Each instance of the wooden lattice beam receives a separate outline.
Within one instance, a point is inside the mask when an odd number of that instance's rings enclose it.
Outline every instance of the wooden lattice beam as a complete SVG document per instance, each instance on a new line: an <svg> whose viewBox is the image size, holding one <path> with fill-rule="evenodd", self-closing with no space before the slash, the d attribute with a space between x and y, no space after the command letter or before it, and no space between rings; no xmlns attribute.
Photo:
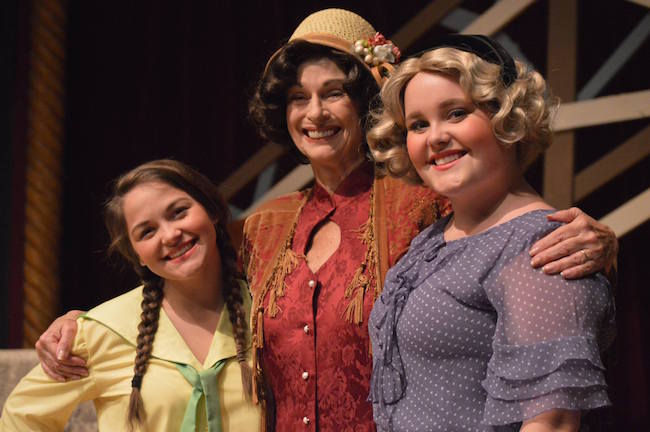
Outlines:
<svg viewBox="0 0 650 432"><path fill-rule="evenodd" d="M257 207L262 203L266 201L297 190L304 186L314 179L313 172L310 165L300 165L292 171L280 181L277 183L240 215L241 218L245 218Z"/></svg>
<svg viewBox="0 0 650 432"><path fill-rule="evenodd" d="M626 0L628 1L639 5L648 8L650 8L650 0Z"/></svg>
<svg viewBox="0 0 650 432"><path fill-rule="evenodd" d="M553 129L557 132L584 127L645 118L650 117L650 90L642 90L642 91L602 97L578 102L571 102L561 104L553 123Z"/></svg>
<svg viewBox="0 0 650 432"><path fill-rule="evenodd" d="M277 144L272 143L268 143L231 174L228 178L219 185L219 190L224 200L228 201L240 190L256 177L266 168L286 152L285 148Z"/></svg>
<svg viewBox="0 0 650 432"><path fill-rule="evenodd" d="M613 229L617 237L621 237L646 221L650 219L650 187L642 193L599 220Z"/></svg>
<svg viewBox="0 0 650 432"><path fill-rule="evenodd" d="M574 101L576 90L576 65L577 43L576 25L577 19L577 0L549 0L548 36L548 55L547 80L554 93L565 101ZM558 208L569 208L573 202L574 142L574 134L571 130L555 134L554 145L545 153L545 160L543 180L543 189L545 201Z"/></svg>
<svg viewBox="0 0 650 432"><path fill-rule="evenodd" d="M494 35L514 19L533 3L537 0L501 0L497 2L462 31L463 34L477 34Z"/></svg>
<svg viewBox="0 0 650 432"><path fill-rule="evenodd" d="M400 49L405 50L432 28L447 14L461 3L461 0L435 0L430 3L416 15L408 21L394 34L390 38Z"/></svg>
<svg viewBox="0 0 650 432"><path fill-rule="evenodd" d="M576 175L574 183L574 198L577 202L641 160L650 155L650 127L649 125L631 138Z"/></svg>

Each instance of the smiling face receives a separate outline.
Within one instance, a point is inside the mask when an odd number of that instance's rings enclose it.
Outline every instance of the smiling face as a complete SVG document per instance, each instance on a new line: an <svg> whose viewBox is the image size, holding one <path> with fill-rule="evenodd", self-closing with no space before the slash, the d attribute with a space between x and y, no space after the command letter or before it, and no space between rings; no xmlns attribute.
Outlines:
<svg viewBox="0 0 650 432"><path fill-rule="evenodd" d="M513 172L518 170L514 150L499 144L493 133L488 115L483 111L475 107L471 99L454 79L448 76L436 73L419 72L411 80L404 91L404 104L407 133L407 150L413 166L425 184L439 193L451 198L478 198L483 194L507 189Z"/></svg>
<svg viewBox="0 0 650 432"><path fill-rule="evenodd" d="M347 166L362 159L363 155L360 150L362 141L362 131L357 108L343 87L347 76L334 62L326 58L306 61L298 67L297 83L288 89L287 96L286 119L289 133L298 150L307 157L312 165L316 168L320 166L327 167Z"/></svg>
<svg viewBox="0 0 650 432"><path fill-rule="evenodd" d="M163 182L148 182L137 185L124 196L122 202L124 218L130 242L141 263L163 279L184 282L198 276L203 271L220 265L220 258L216 242L216 233L213 221L202 206L188 194Z"/></svg>

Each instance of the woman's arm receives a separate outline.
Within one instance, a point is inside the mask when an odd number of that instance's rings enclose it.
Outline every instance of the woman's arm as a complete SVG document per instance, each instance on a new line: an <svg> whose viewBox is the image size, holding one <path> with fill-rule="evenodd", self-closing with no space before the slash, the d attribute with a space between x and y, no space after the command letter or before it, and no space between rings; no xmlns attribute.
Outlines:
<svg viewBox="0 0 650 432"><path fill-rule="evenodd" d="M520 432L569 432L578 431L580 424L580 414L578 411L559 409L551 409L523 422Z"/></svg>
<svg viewBox="0 0 650 432"><path fill-rule="evenodd" d="M84 312L73 310L56 319L40 337L35 346L42 368L47 375L56 380L62 382L68 379L77 379L87 376L88 372L85 360L81 357L69 355L77 332L77 327L76 318Z"/></svg>
<svg viewBox="0 0 650 432"><path fill-rule="evenodd" d="M0 431L63 431L69 418L79 403L96 398L99 391L95 377L91 375L81 379L64 382L55 381L47 375L41 367L37 365L19 382L5 401L0 420ZM80 328L73 344L73 351L88 357L90 346L89 342L84 336L83 328Z"/></svg>
<svg viewBox="0 0 650 432"><path fill-rule="evenodd" d="M600 274L577 280L568 280L557 275L547 275L530 267L528 252L532 241L556 226L539 218L537 227L532 222L509 237L498 261L483 285L489 300L496 312L497 320L492 346L493 350L483 385L487 393L484 418L488 424L502 424L523 421L526 432L544 426L571 425L572 420L561 410L586 411L610 405L598 344L598 336L602 330L613 328L613 301L607 281Z"/></svg>
<svg viewBox="0 0 650 432"><path fill-rule="evenodd" d="M567 279L577 279L600 271L604 271L612 283L615 279L616 256L618 252L618 244L615 233L607 226L598 222L575 207L548 215L548 220L563 222L567 224L560 227L535 243L530 249L531 265L536 268L541 267L546 274L560 274Z"/></svg>

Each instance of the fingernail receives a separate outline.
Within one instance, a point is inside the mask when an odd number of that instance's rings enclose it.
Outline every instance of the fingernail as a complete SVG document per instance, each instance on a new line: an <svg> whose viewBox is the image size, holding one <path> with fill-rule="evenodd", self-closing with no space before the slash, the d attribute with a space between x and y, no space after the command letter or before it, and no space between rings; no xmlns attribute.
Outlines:
<svg viewBox="0 0 650 432"><path fill-rule="evenodd" d="M64 358L64 354L63 350L59 350L57 353L57 358L58 360L62 360Z"/></svg>
<svg viewBox="0 0 650 432"><path fill-rule="evenodd" d="M539 248L535 246L533 246L529 251L529 253L531 256L537 254Z"/></svg>
<svg viewBox="0 0 650 432"><path fill-rule="evenodd" d="M550 274L552 271L552 266L548 265L546 265L542 267L542 271L547 274Z"/></svg>
<svg viewBox="0 0 650 432"><path fill-rule="evenodd" d="M534 258L530 261L530 265L535 268L539 265L539 260L538 258Z"/></svg>

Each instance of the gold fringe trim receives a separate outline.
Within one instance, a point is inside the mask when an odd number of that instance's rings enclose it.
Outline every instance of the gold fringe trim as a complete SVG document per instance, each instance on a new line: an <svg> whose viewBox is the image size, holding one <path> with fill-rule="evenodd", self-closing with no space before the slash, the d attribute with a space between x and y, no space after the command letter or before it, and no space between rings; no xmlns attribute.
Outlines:
<svg viewBox="0 0 650 432"><path fill-rule="evenodd" d="M256 330L253 334L253 338L252 345L253 343L252 363L253 361L252 370L252 402L256 405L260 403L258 381L262 379L261 370L259 363L259 355L261 355L260 351L263 347L264 342L263 333L263 308L259 307L257 311L255 325Z"/></svg>
<svg viewBox="0 0 650 432"><path fill-rule="evenodd" d="M262 305L267 294L271 292L269 300L268 311L271 317L275 317L279 309L276 302L276 298L284 295L285 279L288 274L293 271L299 262L299 256L292 251L291 247L298 219L304 206L311 195L311 190L306 192L305 197L297 210L290 230L281 248L274 263L273 271L259 294L254 300L253 311L258 311L253 316L251 329L253 336L253 402L256 404L263 404L265 395L260 391L260 387L263 383L263 372L260 365L261 351L264 345L263 324L264 307Z"/></svg>
<svg viewBox="0 0 650 432"><path fill-rule="evenodd" d="M363 321L363 302L365 293L369 285L374 282L373 277L377 254L377 248L375 240L374 227L374 187L370 193L370 203L369 218L359 229L361 242L368 247L362 264L357 268L351 281L346 287L344 295L345 298L352 298L344 310L343 317L345 321L352 324L361 325ZM371 276L366 276L366 269L367 274Z"/></svg>
<svg viewBox="0 0 650 432"><path fill-rule="evenodd" d="M299 265L299 255L294 252L289 246L283 251L282 256L278 257L278 263L270 279L271 286L274 288L271 290L268 307L268 311L271 317L275 317L279 311L279 307L277 305L276 298L284 296L284 293L286 285L285 278Z"/></svg>

